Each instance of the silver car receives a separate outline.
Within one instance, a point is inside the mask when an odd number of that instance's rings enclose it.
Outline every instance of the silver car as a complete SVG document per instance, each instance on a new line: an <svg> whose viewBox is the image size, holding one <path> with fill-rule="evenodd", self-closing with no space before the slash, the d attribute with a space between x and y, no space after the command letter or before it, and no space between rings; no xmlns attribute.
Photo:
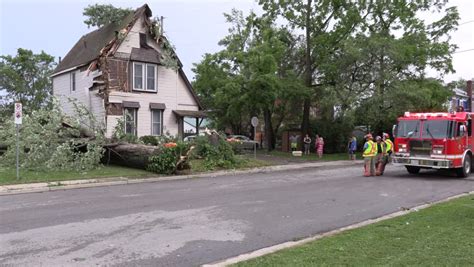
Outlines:
<svg viewBox="0 0 474 267"><path fill-rule="evenodd" d="M229 135L226 140L233 139L237 140L242 144L238 145L241 146L242 149L254 149L255 144L257 149L258 147L259 149L259 143L256 141L252 140L248 137L243 135Z"/></svg>

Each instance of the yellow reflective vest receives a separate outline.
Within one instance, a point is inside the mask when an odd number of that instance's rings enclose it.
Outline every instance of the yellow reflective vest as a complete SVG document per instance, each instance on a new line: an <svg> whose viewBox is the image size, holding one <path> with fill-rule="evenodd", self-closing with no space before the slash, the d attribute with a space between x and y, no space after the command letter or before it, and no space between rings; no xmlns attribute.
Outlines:
<svg viewBox="0 0 474 267"><path fill-rule="evenodd" d="M385 141L386 145L386 152L389 153L392 151L393 147L393 143L390 139L386 139Z"/></svg>
<svg viewBox="0 0 474 267"><path fill-rule="evenodd" d="M366 141L367 147L363 152L363 157L369 157L376 156L377 154L377 144L371 140Z"/></svg>

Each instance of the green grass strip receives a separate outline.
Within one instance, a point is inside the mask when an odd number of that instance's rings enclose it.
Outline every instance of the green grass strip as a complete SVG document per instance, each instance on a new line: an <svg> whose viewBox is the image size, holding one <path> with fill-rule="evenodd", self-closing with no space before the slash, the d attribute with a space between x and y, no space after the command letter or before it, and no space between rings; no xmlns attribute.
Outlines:
<svg viewBox="0 0 474 267"><path fill-rule="evenodd" d="M324 238L299 246L281 251L258 258L237 264L236 266L370 266L474 266L474 194L440 204L415 212L360 228L347 231L330 237Z"/></svg>

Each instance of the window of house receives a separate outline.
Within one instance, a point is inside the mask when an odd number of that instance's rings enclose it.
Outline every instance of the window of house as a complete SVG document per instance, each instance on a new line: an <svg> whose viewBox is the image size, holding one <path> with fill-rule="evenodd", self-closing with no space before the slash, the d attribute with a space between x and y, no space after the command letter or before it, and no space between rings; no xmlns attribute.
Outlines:
<svg viewBox="0 0 474 267"><path fill-rule="evenodd" d="M137 135L137 111L139 111L135 108L125 108L124 111L124 120L125 132L126 134Z"/></svg>
<svg viewBox="0 0 474 267"><path fill-rule="evenodd" d="M144 86L143 88L143 70L144 64L138 63L134 63L133 66L133 72L134 80L133 78L134 83L133 88L136 90L143 90Z"/></svg>
<svg viewBox="0 0 474 267"><path fill-rule="evenodd" d="M162 129L163 123L162 125L163 117L163 110L151 110L152 114L152 135L162 135Z"/></svg>
<svg viewBox="0 0 474 267"><path fill-rule="evenodd" d="M133 62L133 89L136 90L156 92L157 70L157 66L154 64L149 64Z"/></svg>
<svg viewBox="0 0 474 267"><path fill-rule="evenodd" d="M76 73L74 72L72 72L70 78L71 76L71 91L76 91Z"/></svg>

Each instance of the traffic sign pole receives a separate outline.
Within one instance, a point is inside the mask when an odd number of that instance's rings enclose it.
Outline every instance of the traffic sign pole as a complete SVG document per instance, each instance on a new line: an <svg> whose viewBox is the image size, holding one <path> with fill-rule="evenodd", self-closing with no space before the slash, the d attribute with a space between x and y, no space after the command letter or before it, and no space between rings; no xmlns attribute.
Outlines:
<svg viewBox="0 0 474 267"><path fill-rule="evenodd" d="M16 177L18 181L20 179L19 170L19 124L16 124Z"/></svg>
<svg viewBox="0 0 474 267"><path fill-rule="evenodd" d="M254 145L254 157L256 160L256 149L257 145L256 140L256 128L258 124L258 118L254 116L254 117L251 118L251 123L254 128L254 142L255 140Z"/></svg>
<svg viewBox="0 0 474 267"><path fill-rule="evenodd" d="M16 177L18 181L20 179L19 170L19 128L22 123L22 104L20 103L15 103L14 118L15 123L16 127Z"/></svg>

